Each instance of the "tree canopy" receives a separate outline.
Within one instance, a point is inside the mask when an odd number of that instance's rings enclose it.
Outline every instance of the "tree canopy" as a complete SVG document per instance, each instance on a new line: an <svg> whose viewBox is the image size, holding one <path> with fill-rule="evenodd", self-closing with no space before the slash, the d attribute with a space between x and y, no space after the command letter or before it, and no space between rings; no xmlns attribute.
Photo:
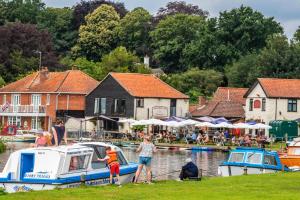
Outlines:
<svg viewBox="0 0 300 200"><path fill-rule="evenodd" d="M104 4L96 9L95 11L91 13L86 16L86 25L81 25L79 31L79 38L77 44L73 48L73 52L76 57L85 56L87 59L97 61L104 55L108 53L116 47L117 37L115 29L119 26L120 21L120 17L112 6L106 5Z"/></svg>

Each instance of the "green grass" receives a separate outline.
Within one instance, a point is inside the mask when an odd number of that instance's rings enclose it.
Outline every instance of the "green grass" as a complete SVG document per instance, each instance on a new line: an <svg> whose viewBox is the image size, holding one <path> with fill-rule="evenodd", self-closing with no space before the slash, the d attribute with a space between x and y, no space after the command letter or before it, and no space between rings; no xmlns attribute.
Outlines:
<svg viewBox="0 0 300 200"><path fill-rule="evenodd" d="M259 199L264 200L268 199L275 200L296 200L300 198L300 173L279 173L277 174L253 175L232 177L222 178L223 177L207 178L199 182L189 181L182 182L170 181L166 181L158 182L153 185L139 184L140 185L127 184L120 188L114 186L92 187L85 187L81 188L47 191L9 194L1 195L0 199L11 200L25 199L36 200L50 200L54 199L75 200L94 200L108 199L133 200L144 200L148 199L163 200L181 199L214 200L222 199L223 200L254 200Z"/></svg>

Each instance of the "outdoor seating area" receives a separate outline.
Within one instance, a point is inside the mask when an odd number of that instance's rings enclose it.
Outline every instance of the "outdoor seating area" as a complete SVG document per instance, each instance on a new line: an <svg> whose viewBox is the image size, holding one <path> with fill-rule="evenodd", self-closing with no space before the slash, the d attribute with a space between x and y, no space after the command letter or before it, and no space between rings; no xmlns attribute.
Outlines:
<svg viewBox="0 0 300 200"><path fill-rule="evenodd" d="M209 118L210 122L208 122L208 117L197 119L184 119L176 117L172 117L164 120L154 119L142 120L136 121L132 119L123 120L118 123L128 123L131 128L126 134L126 139L133 141L141 141L144 135L150 135L155 143L180 143L204 145L212 145L223 146L227 145L234 146L245 146L252 147L250 146L263 147L271 142L273 138L268 138L264 133L266 129L270 129L271 126L264 124L252 122L244 123L232 123L224 118Z"/></svg>

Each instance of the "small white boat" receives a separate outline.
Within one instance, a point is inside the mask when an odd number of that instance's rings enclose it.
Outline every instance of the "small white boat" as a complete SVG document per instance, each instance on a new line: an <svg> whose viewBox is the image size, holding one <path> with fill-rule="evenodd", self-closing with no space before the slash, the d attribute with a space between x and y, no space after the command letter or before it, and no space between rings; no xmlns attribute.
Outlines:
<svg viewBox="0 0 300 200"><path fill-rule="evenodd" d="M20 150L11 154L2 173L0 173L0 185L6 192L11 193L20 191L43 190L49 190L57 188L71 188L80 186L81 184L92 185L104 185L109 183L109 170L107 167L105 162L101 162L96 159L105 157L105 147L110 146L116 149L118 156L118 160L120 164L120 180L114 177L114 182L118 181L122 184L132 182L134 176L138 165L134 163L129 163L125 157L121 149L113 145L99 142L90 142L88 143L80 143L68 146L31 148Z"/></svg>
<svg viewBox="0 0 300 200"><path fill-rule="evenodd" d="M236 149L231 151L229 156L227 160L220 164L218 170L218 174L221 176L231 176L249 174L256 174L275 173L279 171L289 171L289 169L282 164L276 151L268 151L264 149L258 148L237 147Z"/></svg>

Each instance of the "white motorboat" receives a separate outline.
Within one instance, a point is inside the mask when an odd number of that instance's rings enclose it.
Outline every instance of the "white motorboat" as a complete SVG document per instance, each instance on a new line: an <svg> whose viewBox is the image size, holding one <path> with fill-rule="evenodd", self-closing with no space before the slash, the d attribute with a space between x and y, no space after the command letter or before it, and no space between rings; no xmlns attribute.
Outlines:
<svg viewBox="0 0 300 200"><path fill-rule="evenodd" d="M80 143L68 146L31 148L19 150L11 154L2 173L0 173L0 185L6 192L11 193L20 191L43 190L49 190L57 188L70 188L77 187L83 184L90 185L104 185L109 183L109 170L105 162L101 162L96 159L105 157L105 147L110 146L116 149L118 156L118 160L120 164L120 181L114 176L114 182L118 181L122 184L132 182L135 173L138 165L134 163L129 163L125 157L121 149L113 145L99 142L90 142L86 143Z"/></svg>

